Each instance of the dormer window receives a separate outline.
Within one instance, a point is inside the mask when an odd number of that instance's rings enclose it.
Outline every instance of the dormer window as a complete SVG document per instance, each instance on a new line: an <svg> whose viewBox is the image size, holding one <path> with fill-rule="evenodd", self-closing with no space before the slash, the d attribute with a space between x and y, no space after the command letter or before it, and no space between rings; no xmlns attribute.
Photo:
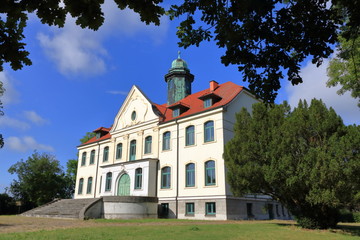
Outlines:
<svg viewBox="0 0 360 240"><path fill-rule="evenodd" d="M173 110L172 111L172 117L174 117L174 118L179 116L183 113L187 111L190 107L190 106L181 102L178 102L174 104L170 106L169 105L169 109Z"/></svg>
<svg viewBox="0 0 360 240"><path fill-rule="evenodd" d="M180 114L180 108L175 108L177 109L173 109L173 115L172 113L173 117L178 117Z"/></svg>
<svg viewBox="0 0 360 240"><path fill-rule="evenodd" d="M221 101L222 97L212 92L210 93L208 93L203 95L198 98L203 101L203 104L204 108L208 108L212 106L218 102Z"/></svg>
<svg viewBox="0 0 360 240"><path fill-rule="evenodd" d="M204 100L204 108L207 108L212 106L212 101L213 103L212 98L208 98Z"/></svg>
<svg viewBox="0 0 360 240"><path fill-rule="evenodd" d="M96 139L99 139L101 136L101 132L97 132L96 135Z"/></svg>

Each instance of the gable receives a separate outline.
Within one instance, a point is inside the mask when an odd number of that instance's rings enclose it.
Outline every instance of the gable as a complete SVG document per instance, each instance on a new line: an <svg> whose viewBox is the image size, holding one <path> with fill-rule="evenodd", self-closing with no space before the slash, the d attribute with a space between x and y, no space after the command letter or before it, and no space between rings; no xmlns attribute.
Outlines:
<svg viewBox="0 0 360 240"><path fill-rule="evenodd" d="M136 125L153 120L160 118L157 116L153 109L153 105L137 86L134 85L130 91L123 104L122 105L115 118L114 123L110 132L111 133Z"/></svg>

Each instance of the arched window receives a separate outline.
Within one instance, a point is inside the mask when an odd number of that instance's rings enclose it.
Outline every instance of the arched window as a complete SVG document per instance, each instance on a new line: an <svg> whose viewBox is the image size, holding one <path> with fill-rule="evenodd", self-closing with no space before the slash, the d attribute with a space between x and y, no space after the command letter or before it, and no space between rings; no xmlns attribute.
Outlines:
<svg viewBox="0 0 360 240"><path fill-rule="evenodd" d="M90 159L90 163L88 164L94 164L95 160L95 150L92 150L91 152Z"/></svg>
<svg viewBox="0 0 360 240"><path fill-rule="evenodd" d="M204 142L209 142L214 141L214 122L212 121L207 121L204 125Z"/></svg>
<svg viewBox="0 0 360 240"><path fill-rule="evenodd" d="M215 161L211 160L206 162L205 163L205 185L210 186L210 185L214 185L216 184L215 167Z"/></svg>
<svg viewBox="0 0 360 240"><path fill-rule="evenodd" d="M163 169L162 167L161 174L161 188L163 189L170 188L171 184L171 168L169 167L164 167Z"/></svg>
<svg viewBox="0 0 360 240"><path fill-rule="evenodd" d="M170 148L170 132L168 131L164 133L163 136L163 142L162 149L165 150L169 150Z"/></svg>
<svg viewBox="0 0 360 240"><path fill-rule="evenodd" d="M141 189L142 187L142 168L137 168L135 171L135 189Z"/></svg>
<svg viewBox="0 0 360 240"><path fill-rule="evenodd" d="M82 156L81 165L81 166L85 166L86 164L86 152L83 152Z"/></svg>
<svg viewBox="0 0 360 240"><path fill-rule="evenodd" d="M147 136L145 139L145 145L144 154L148 154L152 152L152 136Z"/></svg>
<svg viewBox="0 0 360 240"><path fill-rule="evenodd" d="M120 144L117 144L116 151L116 159L121 159L122 157L122 143L118 143Z"/></svg>
<svg viewBox="0 0 360 240"><path fill-rule="evenodd" d="M78 194L82 194L83 188L83 184L84 180L82 177L79 181L78 192Z"/></svg>
<svg viewBox="0 0 360 240"><path fill-rule="evenodd" d="M105 147L103 153L103 162L107 162L108 160L109 151L109 147Z"/></svg>
<svg viewBox="0 0 360 240"><path fill-rule="evenodd" d="M91 177L88 178L87 188L87 192L85 193L90 194L91 194L92 188L92 182L93 178Z"/></svg>
<svg viewBox="0 0 360 240"><path fill-rule="evenodd" d="M195 185L195 165L194 163L190 163L186 165L186 187L194 187Z"/></svg>
<svg viewBox="0 0 360 240"><path fill-rule="evenodd" d="M132 140L130 143L130 151L129 160L131 161L136 159L136 140Z"/></svg>
<svg viewBox="0 0 360 240"><path fill-rule="evenodd" d="M106 175L105 190L106 191L111 191L112 177L112 173L110 172L109 171Z"/></svg>
<svg viewBox="0 0 360 240"><path fill-rule="evenodd" d="M190 127L189 125L186 129L186 146L194 145L195 144L194 131L195 133L194 127L192 124Z"/></svg>

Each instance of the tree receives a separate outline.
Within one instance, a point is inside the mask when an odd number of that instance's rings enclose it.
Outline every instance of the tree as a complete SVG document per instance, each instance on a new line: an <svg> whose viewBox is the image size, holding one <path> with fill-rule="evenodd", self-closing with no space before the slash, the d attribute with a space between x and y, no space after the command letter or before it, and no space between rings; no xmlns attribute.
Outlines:
<svg viewBox="0 0 360 240"><path fill-rule="evenodd" d="M234 129L234 137L225 146L224 158L228 171L228 181L234 194L238 196L249 193L256 193L268 195L284 204L297 219L300 225L307 228L327 228L336 226L339 219L339 209L345 207L350 208L356 205L360 199L360 126L345 126L340 118L332 108L328 109L321 101L313 99L310 106L305 102L300 101L298 107L291 111L287 103L270 107L262 103L254 104L252 115L244 108L237 114Z"/></svg>
<svg viewBox="0 0 360 240"><path fill-rule="evenodd" d="M348 40L342 37L339 38L339 44L337 48L338 52L337 56L331 60L329 66L327 70L328 72L329 80L327 83L328 86L335 86L339 84L342 86L340 90L338 90L338 94L343 94L347 91L351 91L351 96L359 99L358 104L360 108L360 37L359 37Z"/></svg>
<svg viewBox="0 0 360 240"><path fill-rule="evenodd" d="M5 90L3 87L3 83L1 81L0 84L0 97L2 96ZM0 147L1 149L4 145L4 140L2 134L0 134ZM2 111L3 105L2 107L2 103L0 100L0 117L4 115L4 112Z"/></svg>
<svg viewBox="0 0 360 240"><path fill-rule="evenodd" d="M76 159L69 159L66 164L67 168L66 172L66 176L69 182L69 186L71 193L74 193L76 182L76 176L77 172L78 160Z"/></svg>
<svg viewBox="0 0 360 240"><path fill-rule="evenodd" d="M69 161L68 159L66 166L67 166L66 175L67 178L69 183L69 190L73 195L74 189L75 191L76 179L78 163L78 160L76 159L70 159ZM95 136L95 133L93 132L87 132L84 137L83 136L80 140L81 143L85 143L86 142Z"/></svg>
<svg viewBox="0 0 360 240"><path fill-rule="evenodd" d="M80 139L81 144L85 143L96 135L94 132L87 132L85 136Z"/></svg>
<svg viewBox="0 0 360 240"><path fill-rule="evenodd" d="M139 14L142 22L159 24L161 15L168 14L171 19L185 17L178 28L177 34L180 39L179 45L186 48L191 45L198 46L201 42L213 39L220 48L225 48L225 53L220 60L226 65L233 64L239 66L239 70L244 74L244 81L248 81L250 89L267 102L273 102L281 86L279 80L284 77L283 72L287 72L287 78L294 84L300 84L302 80L299 74L300 64L306 57L311 56L314 64L321 65L322 59L329 56L332 52L332 45L337 42L337 36L340 31L347 40L358 36L360 27L360 2L345 0L304 0L300 1L292 0L272 0L264 1L242 0L183 0L177 5L172 5L169 9L165 9L159 5L163 0L148 0L130 1L114 0L120 9L129 8ZM29 53L25 49L23 30L26 26L28 13L35 12L38 18L45 24L63 27L67 14L75 18L79 26L96 30L103 24L104 19L101 7L105 0L82 1L58 0L41 2L35 1L20 0L20 1L6 1L0 5L0 72L3 68L3 63L9 62L14 70L20 69L25 65L30 65Z"/></svg>
<svg viewBox="0 0 360 240"><path fill-rule="evenodd" d="M51 201L56 198L68 198L72 195L69 189L69 182L64 173L58 161L53 155L46 153L39 153L35 151L26 161L22 160L11 166L8 171L12 174L17 174L18 180L13 180L10 186L10 191L16 200L20 200L26 206L25 209L36 207Z"/></svg>

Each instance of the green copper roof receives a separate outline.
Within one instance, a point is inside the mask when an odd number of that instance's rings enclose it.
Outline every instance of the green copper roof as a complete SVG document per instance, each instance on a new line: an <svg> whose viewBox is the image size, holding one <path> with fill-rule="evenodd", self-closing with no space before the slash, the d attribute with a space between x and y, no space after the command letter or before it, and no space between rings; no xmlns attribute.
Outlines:
<svg viewBox="0 0 360 240"><path fill-rule="evenodd" d="M178 58L173 61L172 64L171 69L188 69L188 67L186 61L184 61L184 60L180 58L180 51L178 51Z"/></svg>

